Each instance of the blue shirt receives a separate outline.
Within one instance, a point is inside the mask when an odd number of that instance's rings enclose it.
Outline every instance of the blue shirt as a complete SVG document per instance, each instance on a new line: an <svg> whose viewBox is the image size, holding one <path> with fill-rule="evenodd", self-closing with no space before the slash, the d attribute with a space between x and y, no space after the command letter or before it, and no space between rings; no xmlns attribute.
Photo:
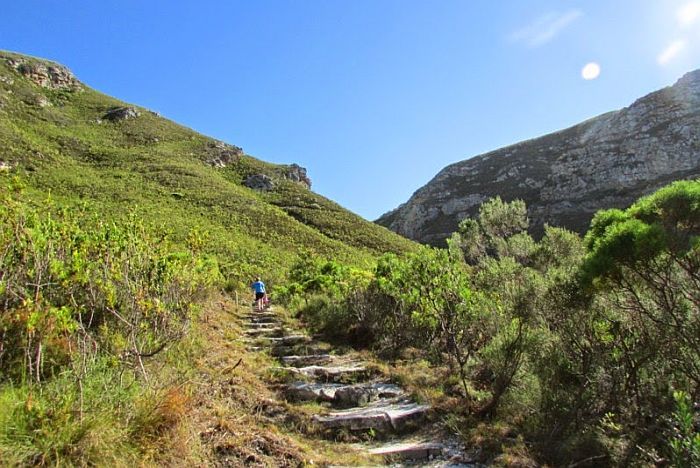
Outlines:
<svg viewBox="0 0 700 468"><path fill-rule="evenodd" d="M252 289L257 293L265 293L265 286L263 282L261 281L257 281L252 284Z"/></svg>

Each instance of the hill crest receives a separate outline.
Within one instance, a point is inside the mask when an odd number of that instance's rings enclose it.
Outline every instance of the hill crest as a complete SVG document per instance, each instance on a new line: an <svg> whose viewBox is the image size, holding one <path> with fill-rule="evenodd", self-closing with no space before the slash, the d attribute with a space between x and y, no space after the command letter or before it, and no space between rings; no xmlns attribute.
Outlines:
<svg viewBox="0 0 700 468"><path fill-rule="evenodd" d="M189 230L196 229L210 232L210 250L238 265L236 277L244 278L247 270L260 270L260 266L276 263L281 276L298 255L312 254L354 263L366 263L384 251L400 252L416 248L411 242L348 211L332 201L310 190L311 182L305 169L295 164L283 165L268 163L247 154L239 147L208 137L169 120L148 109L101 94L80 81L65 67L57 63L10 52L0 52L0 174L18 174L25 180L30 196L39 203L49 192L54 200L66 206L88 203L106 219L120 219L133 211L152 225L165 227L177 239L186 239ZM267 181L264 188L253 183L255 177Z"/></svg>

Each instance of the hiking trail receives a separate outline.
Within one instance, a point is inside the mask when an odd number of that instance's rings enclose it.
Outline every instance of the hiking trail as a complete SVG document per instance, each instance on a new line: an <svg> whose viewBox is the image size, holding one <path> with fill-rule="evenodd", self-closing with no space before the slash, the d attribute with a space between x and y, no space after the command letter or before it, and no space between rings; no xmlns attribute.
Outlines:
<svg viewBox="0 0 700 468"><path fill-rule="evenodd" d="M317 403L317 409L311 417L311 424L323 438L330 440L348 439L361 440L353 445L357 450L374 456L379 465L449 467L477 467L456 436L450 434L436 421L431 406L419 403L401 387L383 377L355 351L344 352L318 340L286 324L272 308L261 311L250 310L241 316L245 330L242 340L249 351L270 353L279 365L270 370L287 377L287 381L276 388L279 398L293 404Z"/></svg>

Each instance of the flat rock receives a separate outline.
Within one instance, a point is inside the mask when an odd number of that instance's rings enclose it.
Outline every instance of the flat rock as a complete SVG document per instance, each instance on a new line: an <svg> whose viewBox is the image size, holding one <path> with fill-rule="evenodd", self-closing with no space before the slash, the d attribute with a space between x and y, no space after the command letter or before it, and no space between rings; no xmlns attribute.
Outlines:
<svg viewBox="0 0 700 468"><path fill-rule="evenodd" d="M288 398L298 401L316 401L316 400L329 402L333 401L336 391L345 386L341 384L331 383L315 383L295 382L295 383L288 385L286 389L286 394Z"/></svg>
<svg viewBox="0 0 700 468"><path fill-rule="evenodd" d="M408 459L413 460L423 460L442 455L446 448L443 444L435 442L424 442L420 443L395 443L382 446L369 450L369 454L381 456L395 460L398 459L404 460Z"/></svg>
<svg viewBox="0 0 700 468"><path fill-rule="evenodd" d="M292 344L279 344L270 350L270 354L275 357L296 356L314 355L323 353L328 350L310 342L302 342L304 343Z"/></svg>
<svg viewBox="0 0 700 468"><path fill-rule="evenodd" d="M243 317L249 322L247 323L260 324L266 324L278 323L279 319L275 316L254 316L252 317Z"/></svg>
<svg viewBox="0 0 700 468"><path fill-rule="evenodd" d="M278 318L277 314L270 312L248 312L250 313L246 313L244 317L248 319L254 320L255 319L267 318L278 319Z"/></svg>
<svg viewBox="0 0 700 468"><path fill-rule="evenodd" d="M303 375L307 377L324 379L327 381L332 381L358 374L364 374L368 371L365 366L358 364L350 364L346 365L326 366L313 365L302 367L286 367L282 369L292 373Z"/></svg>
<svg viewBox="0 0 700 468"><path fill-rule="evenodd" d="M262 339L268 340L271 344L279 346L287 346L310 342L311 340L308 336L304 335L288 335L281 337L259 337Z"/></svg>
<svg viewBox="0 0 700 468"><path fill-rule="evenodd" d="M338 407L347 407L363 406L380 398L394 398L403 394L402 389L396 385L383 383L368 383L349 385L334 383L316 383L296 382L287 386L286 390L286 394L290 399L300 401L316 401L329 402Z"/></svg>
<svg viewBox="0 0 700 468"><path fill-rule="evenodd" d="M279 327L278 323L274 322L251 322L246 325L252 329L270 329L279 328Z"/></svg>
<svg viewBox="0 0 700 468"><path fill-rule="evenodd" d="M312 419L326 429L343 428L351 430L363 430L370 429L399 431L410 421L421 419L430 410L429 406L406 401L400 402L389 402L381 401L366 407L332 412L323 416L317 415Z"/></svg>
<svg viewBox="0 0 700 468"><path fill-rule="evenodd" d="M248 329L244 331L246 335L250 336L261 337L266 337L276 335L281 335L284 331L282 327L276 326L278 327L262 328L254 328Z"/></svg>
<svg viewBox="0 0 700 468"><path fill-rule="evenodd" d="M283 362L282 363L288 366L297 367L301 367L311 365L315 365L322 364L330 362L333 358L330 354L311 354L309 355L297 355L283 356L279 359Z"/></svg>

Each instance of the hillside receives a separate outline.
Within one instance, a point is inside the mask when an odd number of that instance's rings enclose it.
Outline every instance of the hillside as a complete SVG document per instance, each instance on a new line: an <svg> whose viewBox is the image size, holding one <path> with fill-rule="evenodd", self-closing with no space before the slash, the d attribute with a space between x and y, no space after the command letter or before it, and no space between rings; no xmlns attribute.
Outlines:
<svg viewBox="0 0 700 468"><path fill-rule="evenodd" d="M209 138L146 109L128 104L90 89L62 65L9 52L0 52L0 174L18 175L27 186L27 193L39 204L50 194L55 202L69 207L86 203L105 220L120 220L133 212L148 225L169 232L172 238L182 240L193 230L207 233L205 250L218 255L233 280L245 281L257 271L267 271L276 280L302 252L362 264L368 262L375 254L387 251L399 252L414 249L412 243L351 213L333 202L311 191L305 169L295 165L273 165L247 155L238 147Z"/></svg>
<svg viewBox="0 0 700 468"><path fill-rule="evenodd" d="M544 223L570 228L581 233L585 232L594 213L599 209L627 207L639 197L650 193L674 180L700 177L700 70L685 75L672 86L647 95L626 108L599 116L567 129L500 149L453 164L440 171L428 184L416 191L406 203L380 217L376 222L412 239L427 243L440 243L452 233L463 218L476 216L481 203L497 195L506 200L522 199L526 202L533 232L541 234Z"/></svg>
<svg viewBox="0 0 700 468"><path fill-rule="evenodd" d="M698 386L700 379L700 181L676 181L626 208L597 211L585 238L562 228L546 226L540 239L531 238L525 203L492 198L452 236L449 250L421 246L360 218L313 192L304 167L264 163L232 145L208 138L149 111L94 92L58 64L5 52L0 55L0 420L0 464L11 466L414 466L700 466ZM691 176L696 163L694 131L676 127L693 120L683 105L668 126L691 141L685 149L629 170L625 164L597 164L596 170L616 174L619 187L639 174L673 169L668 177ZM274 300L250 306L249 284L251 276L262 275ZM595 142L617 127L602 119L562 132L570 136L585 130ZM667 89L657 99L670 103Z"/></svg>

